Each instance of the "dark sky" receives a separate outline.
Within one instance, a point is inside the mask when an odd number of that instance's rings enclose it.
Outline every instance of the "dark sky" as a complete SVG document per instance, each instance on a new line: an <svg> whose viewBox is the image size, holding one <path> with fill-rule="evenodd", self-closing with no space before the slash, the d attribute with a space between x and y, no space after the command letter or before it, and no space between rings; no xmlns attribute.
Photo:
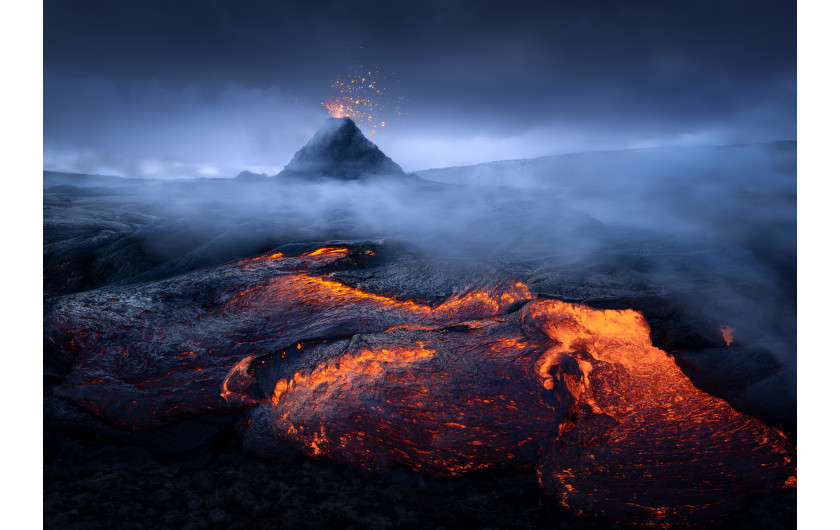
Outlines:
<svg viewBox="0 0 840 530"><path fill-rule="evenodd" d="M319 104L332 95L331 81L358 68L378 67L402 114L386 109L381 115L387 126L369 137L407 170L580 151L667 145L748 143L796 138L796 1L644 1L426 1L422 2L201 0L44 0L44 167L50 169L142 176L233 176L243 168L274 173L283 167L328 115Z"/></svg>

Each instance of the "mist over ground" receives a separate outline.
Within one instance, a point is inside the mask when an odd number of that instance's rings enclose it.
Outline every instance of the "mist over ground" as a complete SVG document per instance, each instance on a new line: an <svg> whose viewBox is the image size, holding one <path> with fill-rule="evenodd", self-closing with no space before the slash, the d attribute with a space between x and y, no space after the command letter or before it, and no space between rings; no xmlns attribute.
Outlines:
<svg viewBox="0 0 840 530"><path fill-rule="evenodd" d="M578 154L349 180L274 177L246 174L237 179L202 179L176 182L45 173L45 288L48 294L68 293L107 285L156 280L258 254L287 245L340 240L379 240L409 275L500 278L514 276L525 279L532 293L602 307L632 307L642 310L651 325L654 338L672 352L681 352L682 368L749 410L773 410L772 420L791 424L795 415L796 306L796 143L787 142L741 146L669 148ZM347 279L371 290L432 298L458 286L447 278L437 292L428 284L413 292L403 276ZM734 327L732 346L724 345L721 326Z"/></svg>
<svg viewBox="0 0 840 530"><path fill-rule="evenodd" d="M424 246L433 245L452 253L493 258L566 253L565 249L588 244L576 233L582 226L648 231L660 238L693 238L746 245L781 259L795 249L796 190L795 141L728 147L688 147L590 153L420 171L408 178L387 178L344 181L270 178L255 174L232 180L199 180L175 182L45 173L45 192L61 193L60 184L80 189L79 195L109 196L106 190L138 197L137 208L163 219L183 218L192 213L189 223L198 229L222 217L231 222L254 218L271 219L281 234L299 231L362 237L403 237Z"/></svg>

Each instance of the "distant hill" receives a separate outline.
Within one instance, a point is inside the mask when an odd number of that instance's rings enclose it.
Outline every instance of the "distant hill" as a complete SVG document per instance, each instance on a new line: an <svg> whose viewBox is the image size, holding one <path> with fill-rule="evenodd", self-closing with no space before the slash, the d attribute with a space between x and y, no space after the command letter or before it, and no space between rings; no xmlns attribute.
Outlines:
<svg viewBox="0 0 840 530"><path fill-rule="evenodd" d="M796 141L781 141L768 143L725 146L694 146L653 148L626 150L587 152L550 156L528 159L497 161L473 165L428 169L414 173L421 178L442 183L523 188L532 188L578 186L597 187L633 184L627 181L634 175L642 176L648 185L655 180L689 178L700 176L713 165L715 173L721 175L720 169L730 162L732 169L742 170L741 163L757 157L777 163L779 169L786 173L795 172ZM680 174L673 173L674 168L680 168Z"/></svg>
<svg viewBox="0 0 840 530"><path fill-rule="evenodd" d="M250 171L244 170L239 173L234 179L238 181L251 182L264 182L268 177L265 173L255 173Z"/></svg>
<svg viewBox="0 0 840 530"><path fill-rule="evenodd" d="M135 185L141 185L149 181L145 179L129 178L107 175L94 175L43 170L43 189L59 186L70 186L83 188L94 187L119 187Z"/></svg>

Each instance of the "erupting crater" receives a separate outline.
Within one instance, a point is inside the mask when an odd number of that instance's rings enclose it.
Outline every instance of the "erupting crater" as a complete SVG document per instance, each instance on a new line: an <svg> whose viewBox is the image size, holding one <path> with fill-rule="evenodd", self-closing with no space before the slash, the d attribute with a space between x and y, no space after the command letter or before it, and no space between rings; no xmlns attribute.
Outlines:
<svg viewBox="0 0 840 530"><path fill-rule="evenodd" d="M524 283L508 279L472 285L438 303L371 292L336 280L333 272L366 268L377 249L370 245L333 245L294 255L277 252L157 282L96 290L60 298L47 317L48 344L72 369L56 392L113 424L130 429L150 429L197 413L247 410L250 419L243 437L258 440L252 447L289 443L311 457L332 459L361 470L384 472L396 464L439 477L507 467L534 468L546 493L574 512L645 524L705 522L733 510L752 492L781 487L795 478L794 449L782 434L694 387L667 353L652 346L649 327L640 313L630 310L600 310L556 300L535 298Z"/></svg>

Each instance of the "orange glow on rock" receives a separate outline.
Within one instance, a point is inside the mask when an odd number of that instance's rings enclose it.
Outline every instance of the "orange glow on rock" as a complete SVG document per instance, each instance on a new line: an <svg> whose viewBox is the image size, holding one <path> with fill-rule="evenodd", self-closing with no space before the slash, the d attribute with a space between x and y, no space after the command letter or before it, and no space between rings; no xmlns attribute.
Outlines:
<svg viewBox="0 0 840 530"><path fill-rule="evenodd" d="M313 457L331 458L370 471L383 471L395 463L437 475L456 475L475 470L503 467L524 467L535 458L538 449L548 443L556 431L563 408L553 395L540 389L527 355L534 348L511 322L489 323L460 331L395 329L391 332L359 336L347 342L343 355L277 381L271 401L273 423L278 436Z"/></svg>
<svg viewBox="0 0 840 530"><path fill-rule="evenodd" d="M313 251L301 254L298 256L288 256L281 252L267 254L241 260L236 263L242 264L246 263L281 260L291 264L300 261L301 258L308 257L315 257L324 256L331 259L339 258L346 256L350 253L350 249L339 247L323 247Z"/></svg>
<svg viewBox="0 0 840 530"><path fill-rule="evenodd" d="M226 402L230 403L232 399L241 399L248 394L241 387L243 382L247 384L251 382L251 378L246 371L250 363L256 357L252 355L244 358L235 364L229 371L222 384L221 396Z"/></svg>
<svg viewBox="0 0 840 530"><path fill-rule="evenodd" d="M727 346L731 346L733 339L733 333L736 329L726 325L722 325L720 328L722 335Z"/></svg>
<svg viewBox="0 0 840 530"><path fill-rule="evenodd" d="M342 256L346 256L349 252L348 248L332 247L323 247L307 253L302 254L302 256L319 256L327 254L332 255Z"/></svg>
<svg viewBox="0 0 840 530"><path fill-rule="evenodd" d="M285 257L282 252L278 252L272 254L264 255L252 258L247 258L239 261L239 263L242 263L254 261L261 261L268 260L277 259Z"/></svg>
<svg viewBox="0 0 840 530"><path fill-rule="evenodd" d="M518 282L492 290L476 289L454 296L435 306L412 300L400 300L384 295L368 292L336 281L306 273L288 273L274 278L261 288L243 291L226 303L226 310L235 312L253 307L257 304L264 308L273 305L291 306L306 305L321 305L327 307L352 305L358 313L359 319L363 322L383 312L399 317L403 324L439 324L473 318L494 315L503 312L512 305L528 299L531 295L526 285Z"/></svg>

